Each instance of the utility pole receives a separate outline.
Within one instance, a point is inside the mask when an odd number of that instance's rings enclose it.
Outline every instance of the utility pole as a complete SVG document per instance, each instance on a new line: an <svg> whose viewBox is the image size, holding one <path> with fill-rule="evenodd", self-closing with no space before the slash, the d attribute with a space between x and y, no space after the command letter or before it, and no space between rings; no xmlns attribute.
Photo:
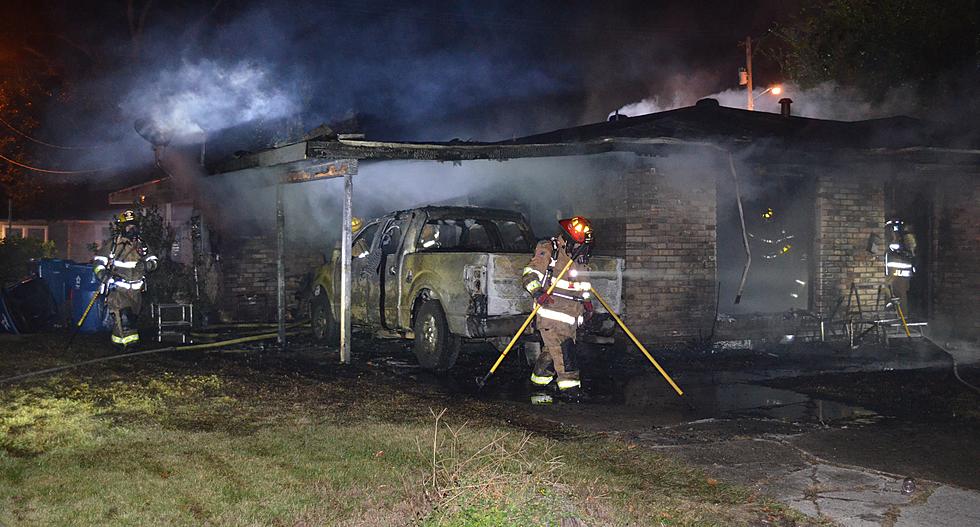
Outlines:
<svg viewBox="0 0 980 527"><path fill-rule="evenodd" d="M752 72L752 44L751 37L747 36L745 40L746 66L746 78L747 100L747 109L751 111L754 110L753 85Z"/></svg>

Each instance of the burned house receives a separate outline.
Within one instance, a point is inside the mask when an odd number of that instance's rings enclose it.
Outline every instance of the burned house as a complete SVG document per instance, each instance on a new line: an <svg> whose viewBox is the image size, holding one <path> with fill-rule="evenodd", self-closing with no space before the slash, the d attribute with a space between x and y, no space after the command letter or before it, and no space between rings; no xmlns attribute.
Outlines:
<svg viewBox="0 0 980 527"><path fill-rule="evenodd" d="M980 292L980 150L917 120L902 117L856 122L829 121L791 116L787 104L782 115L720 107L715 100L703 100L694 106L493 143L455 141L436 143L383 142L326 134L234 159L216 167L214 172L231 179L258 171L283 177L299 174L311 180L328 160L358 160L353 205L375 213L418 205L428 191L433 201L442 199L438 191L455 179L474 178L481 183L467 194L468 204L514 207L529 215L543 237L557 214L574 212L597 218L599 251L626 259L624 294L626 316L638 333L658 344L707 338L728 339L814 332L818 321L833 322L861 302L864 310L880 304L885 277L881 253L870 244L893 215L904 218L918 236L918 267L910 296L912 317L968 337L980 336L980 321L968 310ZM327 180L311 182L304 195L324 195L310 206L333 208L326 221L310 221L310 212L303 213L301 222L323 233L312 248L326 255L340 235L340 188ZM250 265L246 272L274 276L275 264L267 261L264 269ZM437 183L418 182L418 170Z"/></svg>

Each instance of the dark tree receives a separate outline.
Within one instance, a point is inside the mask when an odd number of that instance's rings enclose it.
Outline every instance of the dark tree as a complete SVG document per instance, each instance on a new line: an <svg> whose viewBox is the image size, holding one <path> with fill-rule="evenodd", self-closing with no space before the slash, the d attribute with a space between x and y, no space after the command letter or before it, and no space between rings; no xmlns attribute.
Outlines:
<svg viewBox="0 0 980 527"><path fill-rule="evenodd" d="M28 73L24 73L9 56L0 59L0 124L0 155L15 161L32 163L31 144L17 132L32 133L37 127L38 123L37 112L32 101L44 91L35 77ZM0 160L0 192L7 198L12 198L18 207L31 202L40 189L37 178L32 178L29 171L6 160ZM6 203L4 203L4 218L6 215Z"/></svg>
<svg viewBox="0 0 980 527"><path fill-rule="evenodd" d="M776 56L785 74L804 87L827 81L833 81L859 89L871 98L879 98L893 88L906 86L916 89L925 101L947 99L952 95L969 93L975 88L980 62L980 0L827 0L806 8L790 24L774 29L778 42Z"/></svg>

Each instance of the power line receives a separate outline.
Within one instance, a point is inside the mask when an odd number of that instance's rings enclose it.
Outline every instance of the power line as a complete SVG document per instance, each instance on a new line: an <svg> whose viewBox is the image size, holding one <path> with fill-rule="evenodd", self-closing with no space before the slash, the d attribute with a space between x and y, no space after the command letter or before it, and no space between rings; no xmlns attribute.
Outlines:
<svg viewBox="0 0 980 527"><path fill-rule="evenodd" d="M59 170L47 169L31 166L9 158L0 153L0 159L19 167L38 172L52 174L69 175L91 173L102 171L103 169L75 170Z"/></svg>
<svg viewBox="0 0 980 527"><path fill-rule="evenodd" d="M31 141L48 147L67 150L80 150L101 148L98 146L65 146L52 144L33 137L23 132L12 125L0 116L0 122L14 132Z"/></svg>

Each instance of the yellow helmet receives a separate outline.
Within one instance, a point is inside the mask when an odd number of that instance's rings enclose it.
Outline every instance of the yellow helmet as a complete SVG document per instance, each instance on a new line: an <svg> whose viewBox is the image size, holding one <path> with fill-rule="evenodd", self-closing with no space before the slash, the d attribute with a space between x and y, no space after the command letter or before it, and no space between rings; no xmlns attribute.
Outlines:
<svg viewBox="0 0 980 527"><path fill-rule="evenodd" d="M131 210L125 210L117 215L116 219L117 223L122 224L126 224L131 222L135 222L137 218L135 211Z"/></svg>
<svg viewBox="0 0 980 527"><path fill-rule="evenodd" d="M352 217L351 224L351 228L353 233L354 233L358 232L361 228L363 224L362 220L360 218L356 217Z"/></svg>

